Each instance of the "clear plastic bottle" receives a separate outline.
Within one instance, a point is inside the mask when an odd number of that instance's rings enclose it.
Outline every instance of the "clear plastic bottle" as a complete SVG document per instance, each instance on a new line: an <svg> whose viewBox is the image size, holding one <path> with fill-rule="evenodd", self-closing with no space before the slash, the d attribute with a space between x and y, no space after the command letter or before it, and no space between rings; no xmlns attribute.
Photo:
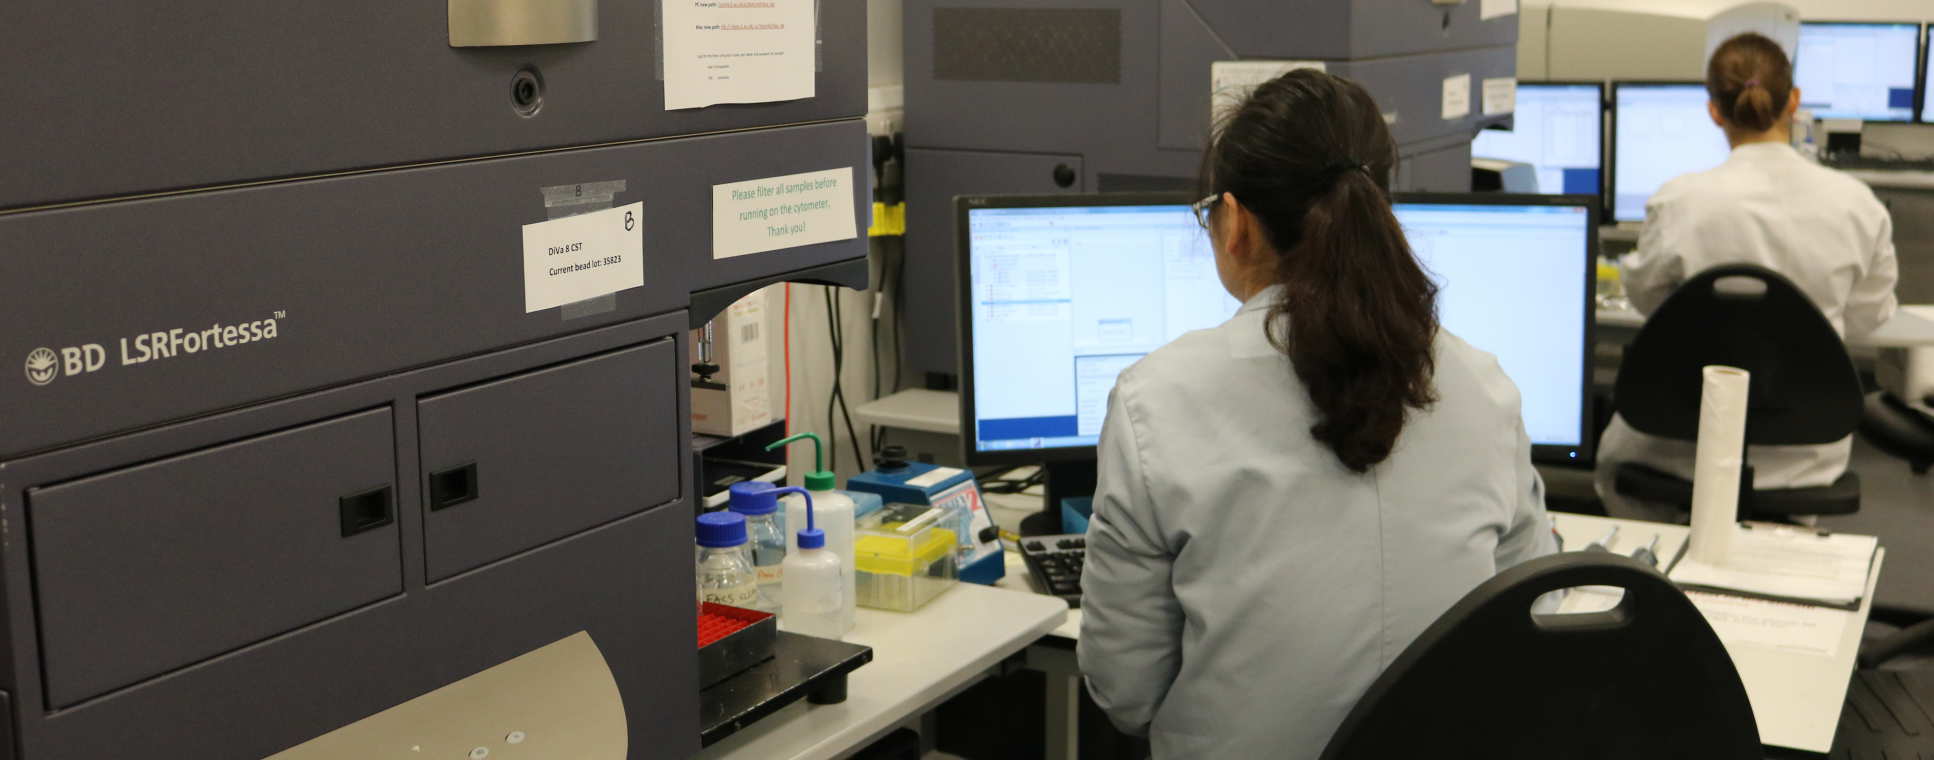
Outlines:
<svg viewBox="0 0 1934 760"><path fill-rule="evenodd" d="M782 629L798 634L833 639L840 639L847 632L846 611L850 604L845 592L845 585L840 558L827 548L826 532L814 527L812 498L802 492L799 496L807 502L807 528L796 533L797 551L787 556L785 566L788 581L785 587L784 608L780 621Z"/></svg>
<svg viewBox="0 0 1934 760"><path fill-rule="evenodd" d="M824 533L826 550L836 556L841 564L846 603L842 627L839 634L825 638L839 638L856 626L857 586L855 546L856 501L850 494L835 489L837 481L835 474L823 469L821 457L822 442L815 433L804 432L782 440L766 447L770 450L801 440L811 440L815 449L815 469L803 477L805 489L811 493L810 501L816 528ZM784 497L787 525L797 528L807 522L807 501L804 493ZM797 532L788 534L788 551L798 550Z"/></svg>
<svg viewBox="0 0 1934 760"><path fill-rule="evenodd" d="M698 549L696 557L699 588L703 601L743 608L755 608L760 598L756 578L745 549L747 542L745 519L743 515L727 511L704 514L698 517L696 532Z"/></svg>
<svg viewBox="0 0 1934 760"><path fill-rule="evenodd" d="M754 481L734 484L729 489L729 510L745 516L749 551L761 598L756 608L777 613L782 610L784 561L787 555L786 516L780 512L778 498L767 493L775 488L772 484Z"/></svg>

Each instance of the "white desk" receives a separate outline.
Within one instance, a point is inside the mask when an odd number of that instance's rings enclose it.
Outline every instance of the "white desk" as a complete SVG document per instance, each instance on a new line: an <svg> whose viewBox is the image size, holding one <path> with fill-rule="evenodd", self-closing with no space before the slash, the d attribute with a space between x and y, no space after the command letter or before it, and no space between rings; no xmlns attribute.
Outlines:
<svg viewBox="0 0 1934 760"><path fill-rule="evenodd" d="M922 714L981 679L993 667L1063 623L1068 609L1058 598L962 583L914 613L897 613L860 608L856 628L846 640L874 648L874 660L849 674L847 701L833 705L796 703L702 751L697 758L756 760L828 760L852 755L914 715Z"/></svg>
<svg viewBox="0 0 1934 760"><path fill-rule="evenodd" d="M1847 340L1850 348L1910 348L1934 346L1934 321L1915 307L1904 307L1873 333ZM1596 323L1601 326L1636 330L1644 325L1645 317L1632 309L1602 310L1596 311Z"/></svg>
<svg viewBox="0 0 1934 760"><path fill-rule="evenodd" d="M1863 602L1859 611L1822 610L1819 615L1840 625L1838 646L1831 656L1794 652L1728 636L1723 627L1715 627L1732 658L1751 701L1763 744L1820 753L1829 752L1837 728L1884 556L1884 549L1876 557ZM1683 544L1690 529L1684 526L1553 513L1555 523L1568 549L1576 549L1603 536L1614 523L1622 527L1612 550L1626 554L1655 533L1663 536L1662 546ZM1662 565L1672 561L1675 555L1661 552Z"/></svg>
<svg viewBox="0 0 1934 760"><path fill-rule="evenodd" d="M1842 170L1847 174L1863 181L1873 187L1896 189L1934 190L1934 172L1917 170L1889 170L1855 169L1857 170Z"/></svg>

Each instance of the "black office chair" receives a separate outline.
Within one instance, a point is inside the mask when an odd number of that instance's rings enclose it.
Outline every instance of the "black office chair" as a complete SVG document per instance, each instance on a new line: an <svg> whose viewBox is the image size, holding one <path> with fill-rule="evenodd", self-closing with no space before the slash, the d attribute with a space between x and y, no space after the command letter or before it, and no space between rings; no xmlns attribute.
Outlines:
<svg viewBox="0 0 1934 760"><path fill-rule="evenodd" d="M1373 684L1348 715L1321 755L1322 760L1461 757L1592 760L1761 759L1757 725L1737 670L1714 632L1688 598L1656 570L1625 557L1597 552L1571 552L1541 557L1499 574L1464 597L1414 641ZM1624 588L1623 600L1612 610L1593 614L1533 616L1532 604L1547 592L1585 584Z"/></svg>
<svg viewBox="0 0 1934 760"><path fill-rule="evenodd" d="M1862 418L1859 428L1862 437L1881 451L1906 461L1914 475L1925 475L1934 465L1934 419L1908 405L1889 391L1874 391L1866 396Z"/></svg>
<svg viewBox="0 0 1934 760"><path fill-rule="evenodd" d="M1862 386L1841 337L1809 298L1782 275L1759 266L1733 265L1709 269L1686 282L1653 314L1624 354L1616 383L1617 411L1635 431L1686 442L1697 439L1705 365L1727 365L1751 372L1746 427L1747 445L1816 445L1836 442L1852 434L1861 420ZM1753 489L1750 457L1742 473L1740 513L1743 518L1775 520L1805 514L1846 514L1859 510L1859 477L1850 471L1829 486L1791 489ZM1692 482L1642 465L1625 464L1615 472L1615 490L1625 496L1691 508Z"/></svg>

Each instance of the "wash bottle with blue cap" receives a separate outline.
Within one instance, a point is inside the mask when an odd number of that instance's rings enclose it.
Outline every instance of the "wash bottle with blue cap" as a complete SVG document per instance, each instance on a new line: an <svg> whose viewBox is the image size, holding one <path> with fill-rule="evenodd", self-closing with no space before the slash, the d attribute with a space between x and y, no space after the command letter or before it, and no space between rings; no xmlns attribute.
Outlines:
<svg viewBox="0 0 1934 760"><path fill-rule="evenodd" d="M804 528L795 533L797 549L789 553L784 560L785 585L780 627L793 633L831 639L841 639L851 627L847 622L851 617L855 599L846 593L844 567L840 559L827 545L827 534L815 524L812 495L800 488L782 488L769 492L775 494L790 492L798 494L806 504Z"/></svg>
<svg viewBox="0 0 1934 760"><path fill-rule="evenodd" d="M776 495L765 493L774 490L773 484L756 481L733 483L729 489L728 510L745 517L748 556L755 572L760 598L757 609L778 613L781 607L783 578L783 561L788 551L788 538Z"/></svg>
<svg viewBox="0 0 1934 760"><path fill-rule="evenodd" d="M814 511L818 529L824 532L827 550L836 556L842 564L845 598L849 600L842 635L855 625L853 600L857 598L855 566L855 527L858 505L852 494L834 489L838 481L835 474L824 469L821 449L823 443L819 436L810 432L803 432L768 445L768 451L802 440L810 440L814 446L814 470L804 476L805 489L811 492L810 502L802 495L785 498L785 523L795 530L806 522L808 506ZM788 552L798 551L797 534L792 532L788 539Z"/></svg>

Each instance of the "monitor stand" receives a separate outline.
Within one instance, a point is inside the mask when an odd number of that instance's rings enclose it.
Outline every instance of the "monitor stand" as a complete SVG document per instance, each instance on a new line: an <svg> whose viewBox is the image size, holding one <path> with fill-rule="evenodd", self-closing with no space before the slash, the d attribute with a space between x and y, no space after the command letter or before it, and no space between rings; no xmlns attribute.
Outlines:
<svg viewBox="0 0 1934 760"><path fill-rule="evenodd" d="M1095 493L1097 474L1097 462L1091 458L1081 460L1044 463L1046 493L1043 510L1022 520L1019 528L1022 536L1051 535L1063 533L1060 505L1065 498L1089 497Z"/></svg>

